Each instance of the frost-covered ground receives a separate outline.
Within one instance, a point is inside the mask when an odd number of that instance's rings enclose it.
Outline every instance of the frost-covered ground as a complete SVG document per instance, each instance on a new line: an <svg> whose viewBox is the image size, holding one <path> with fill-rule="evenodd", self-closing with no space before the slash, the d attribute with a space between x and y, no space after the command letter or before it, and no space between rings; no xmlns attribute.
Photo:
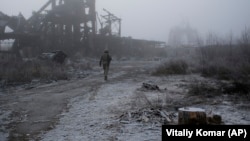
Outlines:
<svg viewBox="0 0 250 141"><path fill-rule="evenodd" d="M128 104L132 95L138 84L134 83L130 83L125 81L126 82L119 82L114 84L110 83L106 83L99 87L95 94L91 93L81 96L76 97L71 100L69 104L70 107L68 113L63 113L59 123L55 128L42 136L42 140L46 141L59 140L71 140L78 141L87 140L91 141L102 140L108 140L117 138L123 140L127 140L125 137L132 139L136 137L136 132L129 134L125 133L130 131L124 131L124 129L121 129L119 121L116 117L116 112L121 109L124 110L129 109L130 106Z"/></svg>
<svg viewBox="0 0 250 141"><path fill-rule="evenodd" d="M177 75L162 77L150 76L149 71L159 62L149 61L117 62L112 63L109 79L106 83L103 79L103 72L99 66L94 66L92 72L86 77L68 81L58 82L50 84L36 86L35 88L27 90L22 88L11 90L7 93L1 93L1 109L0 118L2 125L0 129L0 139L4 141L10 139L52 141L94 141L98 140L111 141L115 140L120 141L161 141L161 132L162 118L158 116L157 110L162 110L172 117L170 124L176 124L178 108L188 106L203 108L209 113L211 112L221 115L222 119L225 124L250 124L250 118L249 101L233 96L223 95L219 95L215 97L197 96L191 96L187 95L189 86L195 82L214 83L214 80L201 77L197 74L183 75ZM144 82L158 85L161 91L149 90L144 90L140 88ZM15 117L12 116L16 112Z"/></svg>

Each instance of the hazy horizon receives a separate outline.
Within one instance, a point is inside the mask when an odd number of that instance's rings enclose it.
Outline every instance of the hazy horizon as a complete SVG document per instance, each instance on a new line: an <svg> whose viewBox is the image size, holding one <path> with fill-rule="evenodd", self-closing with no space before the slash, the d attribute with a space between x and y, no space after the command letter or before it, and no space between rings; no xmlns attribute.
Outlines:
<svg viewBox="0 0 250 141"><path fill-rule="evenodd" d="M249 16L250 12L250 0L177 0L104 0L96 0L96 11L100 14L102 14L104 8L122 19L122 36L130 36L133 38L151 40L157 40L167 42L170 30L177 26L189 25L193 28L197 30L202 37L209 33L213 33L219 36L224 37L231 33L235 37L240 35L244 28L250 26L250 20ZM32 11L36 11L42 7L48 0L21 0L1 0L0 5L0 11L10 16L17 15L20 11L26 18L31 17Z"/></svg>

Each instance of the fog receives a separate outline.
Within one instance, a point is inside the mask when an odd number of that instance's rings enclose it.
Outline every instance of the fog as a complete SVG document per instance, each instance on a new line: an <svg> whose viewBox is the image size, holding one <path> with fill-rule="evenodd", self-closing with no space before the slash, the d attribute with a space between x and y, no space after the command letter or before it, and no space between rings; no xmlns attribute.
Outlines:
<svg viewBox="0 0 250 141"><path fill-rule="evenodd" d="M204 36L210 32L219 36L225 36L231 33L235 36L238 36L244 28L250 26L250 17L249 19L250 11L250 0L96 0L96 10L99 15L103 14L103 7L121 19L122 19L122 36L130 36L138 39L157 40L167 42L168 38L169 32L173 27L188 25L197 30L200 36ZM20 11L26 18L31 17L32 11L36 11L42 7L48 0L1 0L0 5L0 11L11 16L12 15L17 15Z"/></svg>

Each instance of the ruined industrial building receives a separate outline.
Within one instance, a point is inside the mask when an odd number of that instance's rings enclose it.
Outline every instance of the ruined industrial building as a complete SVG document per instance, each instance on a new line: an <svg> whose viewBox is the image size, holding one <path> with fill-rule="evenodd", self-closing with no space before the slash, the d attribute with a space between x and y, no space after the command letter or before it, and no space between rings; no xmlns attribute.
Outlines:
<svg viewBox="0 0 250 141"><path fill-rule="evenodd" d="M133 39L130 37L121 37L122 28L121 30L122 19L105 9L102 10L107 14L105 15L98 15L95 6L95 0L50 0L37 11L32 13L32 16L27 19L21 14L14 16L10 16L0 11L0 40L1 50L7 50L13 53L17 56L28 57L33 57L45 52L50 52L60 50L70 56L75 55L76 52L80 52L85 56L89 56L94 57L100 54L104 48L109 48L114 54L115 52L117 58L124 57L121 55L128 55L134 57L140 57L145 54L145 50L153 48L165 46L164 42ZM123 54L119 53L122 49Z"/></svg>

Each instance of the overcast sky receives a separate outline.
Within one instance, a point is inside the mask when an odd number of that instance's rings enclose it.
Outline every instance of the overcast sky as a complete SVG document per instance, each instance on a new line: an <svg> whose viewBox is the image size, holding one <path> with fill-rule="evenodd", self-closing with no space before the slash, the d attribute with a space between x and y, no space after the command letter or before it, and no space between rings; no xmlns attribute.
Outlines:
<svg viewBox="0 0 250 141"><path fill-rule="evenodd" d="M232 32L234 36L238 36L245 27L250 27L250 0L96 0L96 10L100 15L102 13L104 8L122 19L122 36L130 36L137 39L158 40L167 42L169 32L171 28L188 22L190 26L198 30L198 32L202 35L213 33L219 36L225 36ZM32 11L36 11L49 0L0 0L0 10L6 14L10 15L16 15L20 12L27 18L31 16Z"/></svg>

